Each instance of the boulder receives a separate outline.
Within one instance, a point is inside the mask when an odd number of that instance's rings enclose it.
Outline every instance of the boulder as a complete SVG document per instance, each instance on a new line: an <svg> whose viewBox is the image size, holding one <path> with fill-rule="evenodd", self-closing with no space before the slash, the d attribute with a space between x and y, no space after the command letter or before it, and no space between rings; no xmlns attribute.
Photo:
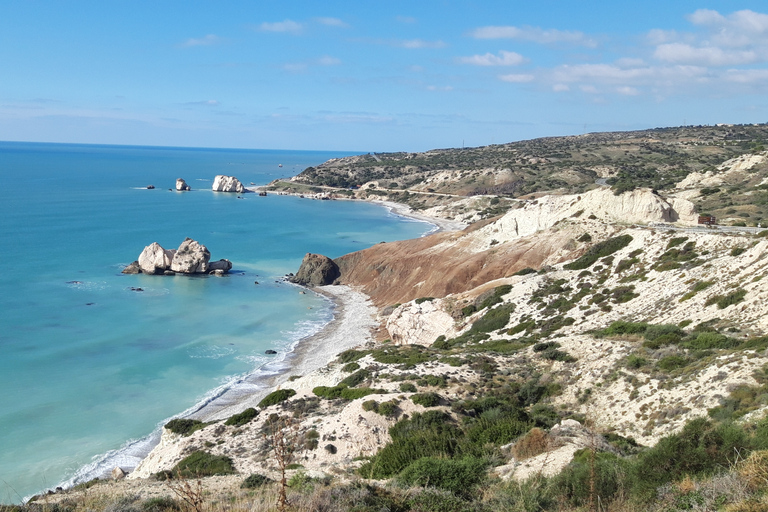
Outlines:
<svg viewBox="0 0 768 512"><path fill-rule="evenodd" d="M338 265L332 260L324 255L307 253L304 258L298 271L295 276L289 278L289 281L298 284L308 286L320 286L332 284L341 276Z"/></svg>
<svg viewBox="0 0 768 512"><path fill-rule="evenodd" d="M125 267L122 271L123 274L137 274L141 272L141 270L138 261L134 261Z"/></svg>
<svg viewBox="0 0 768 512"><path fill-rule="evenodd" d="M241 182L237 178L230 176L221 175L217 175L214 180L212 187L212 191L229 192L234 192L241 193L245 191L245 188Z"/></svg>
<svg viewBox="0 0 768 512"><path fill-rule="evenodd" d="M170 267L174 256L174 251L170 250L166 250L156 242L145 247L139 257L138 262L139 267L144 274L161 274Z"/></svg>
<svg viewBox="0 0 768 512"><path fill-rule="evenodd" d="M183 178L178 178L176 181L176 190L179 191L190 191L191 189L189 185L187 184Z"/></svg>
<svg viewBox="0 0 768 512"><path fill-rule="evenodd" d="M123 469L119 467L115 467L111 472L111 476L113 480L120 480L124 479L127 475L127 474Z"/></svg>
<svg viewBox="0 0 768 512"><path fill-rule="evenodd" d="M219 270L225 272L229 272L232 268L232 264L230 260L225 259L221 259L217 261L210 262L208 266L209 271L214 271Z"/></svg>
<svg viewBox="0 0 768 512"><path fill-rule="evenodd" d="M172 259L170 266L172 271L188 274L197 273L206 273L208 269L208 265L210 258L210 252L205 246L190 238L186 238L179 247Z"/></svg>

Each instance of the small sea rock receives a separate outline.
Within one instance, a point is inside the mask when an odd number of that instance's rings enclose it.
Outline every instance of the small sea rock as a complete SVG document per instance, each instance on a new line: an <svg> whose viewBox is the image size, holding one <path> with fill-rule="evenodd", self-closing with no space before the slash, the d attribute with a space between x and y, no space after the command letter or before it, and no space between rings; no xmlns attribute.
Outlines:
<svg viewBox="0 0 768 512"><path fill-rule="evenodd" d="M270 355L274 355L278 353L274 350L269 349L265 351L265 354Z"/></svg>

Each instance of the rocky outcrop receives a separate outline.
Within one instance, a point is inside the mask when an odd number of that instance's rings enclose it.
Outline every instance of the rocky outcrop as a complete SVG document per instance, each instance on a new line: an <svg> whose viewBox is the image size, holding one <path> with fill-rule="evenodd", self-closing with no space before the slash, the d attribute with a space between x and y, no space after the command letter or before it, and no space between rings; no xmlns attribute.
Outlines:
<svg viewBox="0 0 768 512"><path fill-rule="evenodd" d="M186 238L179 247L174 255L169 268L174 272L178 272L187 274L198 273L206 273L208 270L208 264L210 260L210 252L205 246L190 238Z"/></svg>
<svg viewBox="0 0 768 512"><path fill-rule="evenodd" d="M141 273L155 275L173 275L177 273L190 274L209 273L219 275L227 274L232 268L232 262L226 259L210 262L210 252L205 246L190 238L186 238L177 250L167 250L155 242L144 248L138 260L125 267L122 273L129 274Z"/></svg>
<svg viewBox="0 0 768 512"><path fill-rule="evenodd" d="M187 184L183 178L178 178L176 181L176 190L179 191L190 191L191 189L189 185Z"/></svg>
<svg viewBox="0 0 768 512"><path fill-rule="evenodd" d="M241 182L235 177L222 175L217 175L214 180L212 187L212 191L227 192L232 192L241 193L245 191L245 188Z"/></svg>
<svg viewBox="0 0 768 512"><path fill-rule="evenodd" d="M448 338L455 337L458 333L455 320L443 307L443 301L439 299L429 301L411 302L397 307L387 319L386 328L394 343L413 344L431 346L437 337L442 335Z"/></svg>
<svg viewBox="0 0 768 512"><path fill-rule="evenodd" d="M337 280L340 275L339 267L334 261L324 255L308 253L307 252L296 275L289 278L290 282L306 286L320 286L332 284Z"/></svg>
<svg viewBox="0 0 768 512"><path fill-rule="evenodd" d="M144 274L161 274L171 266L175 251L171 250L167 250L160 246L156 241L143 249L139 257L138 262L139 267Z"/></svg>

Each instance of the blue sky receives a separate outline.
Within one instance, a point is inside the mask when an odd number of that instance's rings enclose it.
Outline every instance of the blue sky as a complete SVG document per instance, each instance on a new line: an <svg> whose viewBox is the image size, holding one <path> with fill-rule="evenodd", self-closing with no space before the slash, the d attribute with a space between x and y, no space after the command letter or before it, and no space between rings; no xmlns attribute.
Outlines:
<svg viewBox="0 0 768 512"><path fill-rule="evenodd" d="M0 0L0 140L186 146L369 151L421 151L435 148L485 145L539 137L691 124L768 122L768 5L764 2L653 0L631 3L559 0L519 1L315 1L251 2L239 0L199 1L158 1Z"/></svg>

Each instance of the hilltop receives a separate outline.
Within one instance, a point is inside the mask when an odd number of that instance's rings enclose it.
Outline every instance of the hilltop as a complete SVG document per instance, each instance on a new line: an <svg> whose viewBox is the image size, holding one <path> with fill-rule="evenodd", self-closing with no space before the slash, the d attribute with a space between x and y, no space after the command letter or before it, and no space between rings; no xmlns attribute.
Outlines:
<svg viewBox="0 0 768 512"><path fill-rule="evenodd" d="M55 494L44 500L85 510L88 497L135 496L145 500L200 498L190 508L269 510L280 506L282 490L293 507L303 510L609 510L763 510L766 505L768 452L768 231L757 227L768 214L768 153L763 148L768 126L681 127L677 128L544 139L480 148L351 157L325 162L269 189L319 197L385 198L419 208L420 213L465 222L465 229L379 245L335 259L334 283L319 289L358 290L369 296L378 331L349 341L333 361L313 372L282 379L279 389L259 395L251 407L210 423L186 419L167 424L161 443L126 481L98 484L85 491ZM731 229L698 226L701 214L715 215ZM181 477L216 473L195 485Z"/></svg>

